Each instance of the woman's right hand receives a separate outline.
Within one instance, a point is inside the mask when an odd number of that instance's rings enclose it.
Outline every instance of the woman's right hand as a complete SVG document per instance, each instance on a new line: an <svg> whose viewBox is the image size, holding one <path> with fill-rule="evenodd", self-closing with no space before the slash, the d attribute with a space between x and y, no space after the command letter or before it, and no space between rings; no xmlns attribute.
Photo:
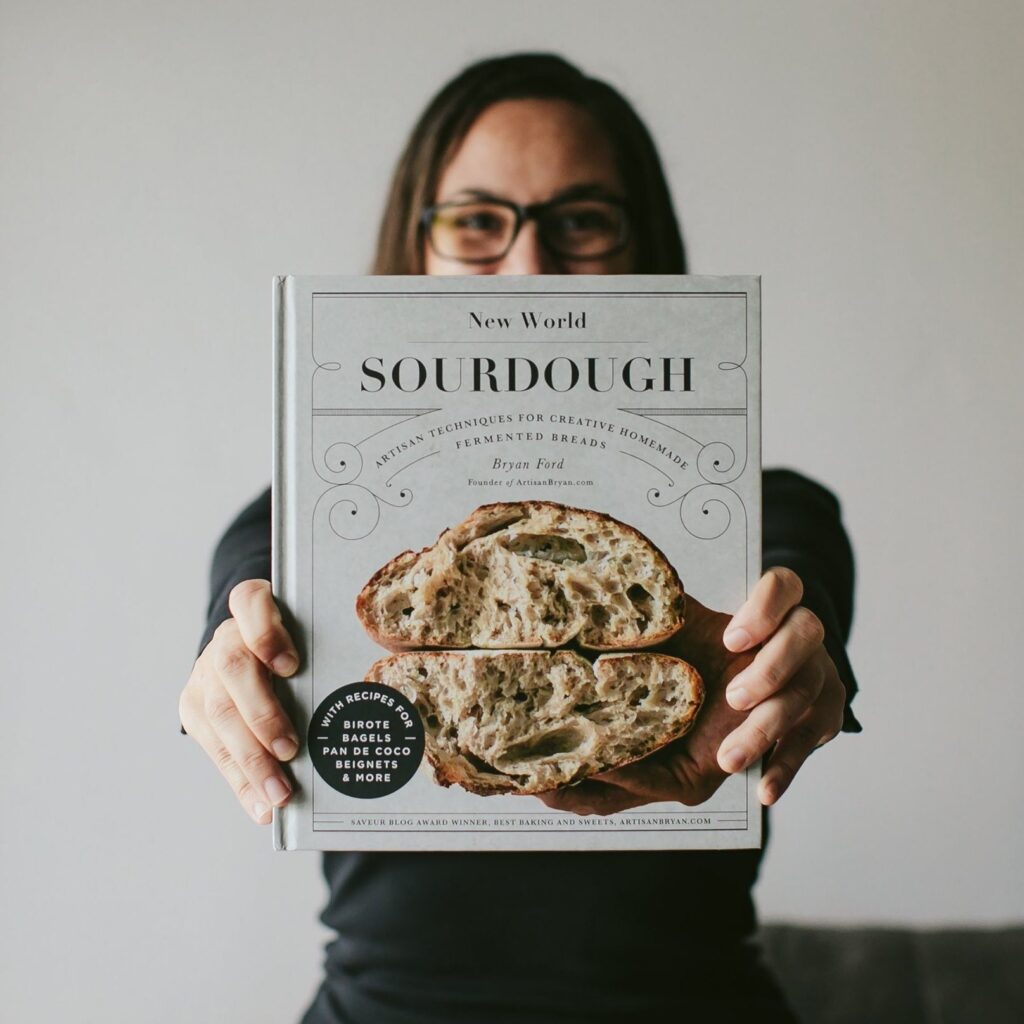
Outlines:
<svg viewBox="0 0 1024 1024"><path fill-rule="evenodd" d="M238 583L228 595L232 617L221 624L197 660L179 699L179 713L182 726L199 744L223 774L243 807L258 824L270 823L272 806L281 807L291 796L291 786L279 763L291 759L298 750L297 733L274 693L268 670L281 677L291 676L299 666L298 655L272 595L269 581L254 579Z"/></svg>

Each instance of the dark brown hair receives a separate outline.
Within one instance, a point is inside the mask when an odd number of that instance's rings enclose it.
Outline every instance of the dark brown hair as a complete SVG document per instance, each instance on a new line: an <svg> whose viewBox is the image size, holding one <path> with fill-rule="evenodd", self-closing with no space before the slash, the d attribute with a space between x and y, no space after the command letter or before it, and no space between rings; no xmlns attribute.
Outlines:
<svg viewBox="0 0 1024 1024"><path fill-rule="evenodd" d="M593 116L610 139L636 228L636 273L686 273L684 245L659 157L649 132L627 100L609 84L587 76L564 59L554 54L526 53L483 60L468 67L441 89L424 111L411 134L395 170L380 227L373 274L420 274L424 272L420 227L420 212L434 202L439 177L477 117L490 105L503 100L532 98L565 100L579 105Z"/></svg>

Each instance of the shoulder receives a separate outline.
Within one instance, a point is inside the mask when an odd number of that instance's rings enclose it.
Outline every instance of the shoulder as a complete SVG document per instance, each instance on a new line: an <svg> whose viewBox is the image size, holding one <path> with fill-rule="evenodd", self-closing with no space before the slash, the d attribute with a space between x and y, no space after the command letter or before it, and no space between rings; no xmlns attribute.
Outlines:
<svg viewBox="0 0 1024 1024"><path fill-rule="evenodd" d="M238 513L226 529L226 534L231 534L250 527L269 523L272 515L271 489L269 486Z"/></svg>
<svg viewBox="0 0 1024 1024"><path fill-rule="evenodd" d="M241 523L271 517L271 487L267 486L264 491L242 510L235 519L235 523Z"/></svg>
<svg viewBox="0 0 1024 1024"><path fill-rule="evenodd" d="M269 543L272 515L271 490L269 486L240 511L226 528L220 537L214 553L214 564L224 558L233 559L241 548L249 549L255 541Z"/></svg>
<svg viewBox="0 0 1024 1024"><path fill-rule="evenodd" d="M821 483L797 471L787 468L771 468L763 470L762 479L763 502L765 507L794 505L818 509L838 517L840 513L840 503L835 494Z"/></svg>

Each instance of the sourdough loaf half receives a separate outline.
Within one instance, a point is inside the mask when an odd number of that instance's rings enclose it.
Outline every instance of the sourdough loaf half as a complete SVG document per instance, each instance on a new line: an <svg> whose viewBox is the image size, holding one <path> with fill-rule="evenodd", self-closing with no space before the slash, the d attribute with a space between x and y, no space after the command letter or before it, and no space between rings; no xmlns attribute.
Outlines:
<svg viewBox="0 0 1024 1024"><path fill-rule="evenodd" d="M704 686L698 672L682 659L646 652L602 655L592 664L573 651L510 651L424 651L393 654L374 663L365 678L398 689L414 700L425 724L426 752L438 783L446 786L456 783L474 794L536 794L563 786L643 757L689 730L703 700Z"/></svg>
<svg viewBox="0 0 1024 1024"><path fill-rule="evenodd" d="M434 545L416 552L404 551L377 571L358 595L355 610L371 638L392 651L426 648L554 648L574 641L591 650L612 650L650 647L672 636L683 624L684 592L679 577L661 551L639 531L602 513L539 500L482 505L456 526L443 531Z"/></svg>

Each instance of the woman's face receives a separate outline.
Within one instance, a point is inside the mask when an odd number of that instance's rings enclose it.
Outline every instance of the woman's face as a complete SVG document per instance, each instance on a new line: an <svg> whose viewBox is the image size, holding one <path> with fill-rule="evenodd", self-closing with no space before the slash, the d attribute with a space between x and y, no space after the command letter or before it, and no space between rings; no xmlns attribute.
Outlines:
<svg viewBox="0 0 1024 1024"><path fill-rule="evenodd" d="M552 201L565 195L596 195L624 199L624 190L607 137L590 114L574 104L560 100L526 99L501 101L490 106L476 119L440 178L435 203L477 199L482 195L511 201L524 206ZM634 267L635 244L632 238L624 249L611 255L586 260L557 255L542 243L536 220L525 220L509 250L500 258L487 263L463 262L438 256L430 245L424 242L425 273L435 275L470 274L629 273Z"/></svg>

